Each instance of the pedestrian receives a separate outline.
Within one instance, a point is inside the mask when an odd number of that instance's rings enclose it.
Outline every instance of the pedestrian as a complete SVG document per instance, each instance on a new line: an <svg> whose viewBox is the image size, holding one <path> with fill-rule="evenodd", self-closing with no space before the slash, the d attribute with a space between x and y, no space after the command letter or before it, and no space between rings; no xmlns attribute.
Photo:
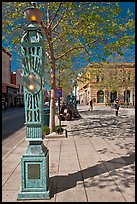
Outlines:
<svg viewBox="0 0 137 204"><path fill-rule="evenodd" d="M89 103L90 105L90 106L89 110L93 110L93 103L92 98Z"/></svg>
<svg viewBox="0 0 137 204"><path fill-rule="evenodd" d="M119 101L117 97L115 101L114 99L114 101L116 112L116 116L118 116L119 105Z"/></svg>

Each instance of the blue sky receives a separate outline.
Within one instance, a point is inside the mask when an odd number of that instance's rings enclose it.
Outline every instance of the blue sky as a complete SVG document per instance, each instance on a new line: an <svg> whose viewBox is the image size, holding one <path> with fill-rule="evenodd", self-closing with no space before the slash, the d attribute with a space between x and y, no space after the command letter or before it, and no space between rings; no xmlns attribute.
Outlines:
<svg viewBox="0 0 137 204"><path fill-rule="evenodd" d="M130 9L130 11L135 14L135 2L119 2L120 6L123 10L123 13L128 11L127 10L129 7ZM14 52L10 53L12 54L12 60L11 67L11 71L15 71L19 68L21 68L21 64L16 60L16 53ZM76 62L75 66L73 67L77 67L81 66L83 67L87 66L88 62L84 61L85 60L79 57L77 57L75 62ZM129 55L131 54L133 57L135 50L134 52L134 48L133 48L131 53L130 50L128 50L127 54L128 56L128 60L130 57ZM7 46L2 40L2 45L6 48ZM94 58L94 59L91 60L92 63L94 60L98 60ZM126 57L126 52L125 55Z"/></svg>
<svg viewBox="0 0 137 204"><path fill-rule="evenodd" d="M123 15L127 12L128 8L129 8L132 13L134 14L134 19L135 17L135 2L119 2L119 4L122 9L121 17L126 15ZM133 61L134 58L135 60L135 44L132 49L130 49L126 50L124 54L124 58L125 58L127 62ZM77 68L77 69L82 67L86 67L88 64L88 62L83 59L79 57L76 57L75 60L74 69ZM96 57L91 57L90 62L98 61L100 60Z"/></svg>

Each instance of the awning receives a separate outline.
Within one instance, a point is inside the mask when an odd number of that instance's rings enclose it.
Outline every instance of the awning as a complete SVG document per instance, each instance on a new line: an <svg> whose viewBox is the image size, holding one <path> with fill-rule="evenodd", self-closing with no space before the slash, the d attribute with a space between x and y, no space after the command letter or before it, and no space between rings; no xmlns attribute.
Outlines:
<svg viewBox="0 0 137 204"><path fill-rule="evenodd" d="M14 84L10 83L2 83L2 86L5 86L8 87L6 86L14 88L18 88L18 86Z"/></svg>

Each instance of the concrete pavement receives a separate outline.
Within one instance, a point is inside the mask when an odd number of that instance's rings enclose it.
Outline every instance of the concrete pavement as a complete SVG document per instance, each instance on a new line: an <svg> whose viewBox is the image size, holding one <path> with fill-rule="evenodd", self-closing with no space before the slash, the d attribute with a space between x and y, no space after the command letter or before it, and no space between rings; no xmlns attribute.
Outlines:
<svg viewBox="0 0 137 204"><path fill-rule="evenodd" d="M109 107L97 107L92 111L88 111L88 106L79 105L78 108L82 118L78 120L68 121L62 121L62 125L68 130L68 138L53 138L49 139L45 138L43 142L49 150L49 173L51 185L51 200L23 200L23 202L135 202L135 125L135 113L134 109L120 109L118 118L115 115L115 111ZM21 175L20 172L20 158L25 151L27 146L27 142L24 137L20 142L17 142L17 145L6 151L2 158L2 202L22 202L17 200L17 196L20 190ZM18 134L25 135L25 127L16 133L16 139ZM4 152L7 146L3 146L2 152Z"/></svg>

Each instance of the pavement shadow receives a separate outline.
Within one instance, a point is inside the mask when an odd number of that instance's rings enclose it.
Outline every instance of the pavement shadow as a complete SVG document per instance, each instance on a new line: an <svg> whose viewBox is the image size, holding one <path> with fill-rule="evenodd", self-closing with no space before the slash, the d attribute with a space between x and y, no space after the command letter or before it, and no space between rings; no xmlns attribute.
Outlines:
<svg viewBox="0 0 137 204"><path fill-rule="evenodd" d="M83 114L84 114L88 115L86 114L90 115L88 114L94 115L99 114L104 115L105 114L109 115L110 113L110 115L114 114L115 116L115 110L111 109L112 110L96 110L88 111L90 110L79 111Z"/></svg>
<svg viewBox="0 0 137 204"><path fill-rule="evenodd" d="M121 174L118 172L116 170L126 166L134 163L135 159L135 154L134 152L129 155L111 159L112 160L104 161L99 161L102 163L96 165L82 170L75 173L70 174L66 175L60 175L51 177L50 180L52 186L51 197L54 197L55 194L69 189L73 188L77 185L81 185L87 187L91 187L97 186L100 188L104 188L108 186L109 185L108 183L110 180L110 175L117 175L118 177L117 179L121 178ZM123 169L122 172L124 178L125 176L125 174L128 179L126 182L126 183L125 187L129 187L134 181L132 177L133 175L133 173L129 172L129 169ZM95 182L94 179L95 176L101 176L98 178L98 182ZM112 191L115 190L119 190L117 189L113 189L114 187L114 185L112 185ZM84 182L82 181L86 179L90 179L88 181L84 181ZM107 172L109 172L109 174L102 175Z"/></svg>
<svg viewBox="0 0 137 204"><path fill-rule="evenodd" d="M72 118L71 122L72 121L74 121L83 119L83 117L81 116L78 118Z"/></svg>
<svg viewBox="0 0 137 204"><path fill-rule="evenodd" d="M108 127L112 125L116 125L116 122L114 121L110 121L112 122L104 125L103 125L101 121L97 121L93 120L93 121L83 125L83 124L80 125L85 127L84 128L80 128L76 129L68 130L68 132L73 132L85 130L90 130L92 127L92 129L95 128L96 129L97 128ZM94 122L98 122L99 124L100 125L96 125L91 127L90 124L92 124L93 126ZM96 120L98 119L97 117ZM109 119L108 120L109 122ZM89 126L86 126L87 125Z"/></svg>
<svg viewBox="0 0 137 204"><path fill-rule="evenodd" d="M109 116L111 117L101 118L97 117L97 118L89 118L87 120L85 119L82 121L81 119L81 123L72 125L74 126L72 127L74 128L68 129L68 133L70 133L70 135L77 136L75 135L81 136L86 133L87 133L89 137L92 137L93 133L92 135L90 135L94 130L99 132L100 130L101 136L102 137L107 138L111 140L113 135L119 134L119 137L124 139L127 135L128 139L129 137L133 137L135 129L134 124L134 118L133 116L129 118L123 118L119 116L118 117L120 118ZM94 132L94 135L95 137L96 133L96 132ZM109 135L108 133L109 131ZM84 137L86 137L85 135Z"/></svg>

